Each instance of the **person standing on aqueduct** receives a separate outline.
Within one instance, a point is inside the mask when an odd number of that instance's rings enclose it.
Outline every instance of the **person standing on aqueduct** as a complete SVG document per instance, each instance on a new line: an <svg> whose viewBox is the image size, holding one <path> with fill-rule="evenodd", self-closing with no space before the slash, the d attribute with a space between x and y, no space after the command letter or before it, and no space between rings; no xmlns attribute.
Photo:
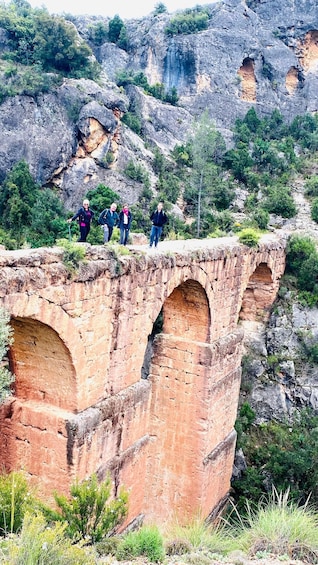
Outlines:
<svg viewBox="0 0 318 565"><path fill-rule="evenodd" d="M150 236L150 249L154 243L156 248L161 237L163 226L167 223L168 219L166 214L163 209L163 202L159 202L156 210L151 214L150 218L152 222L152 226Z"/></svg>
<svg viewBox="0 0 318 565"><path fill-rule="evenodd" d="M130 227L132 219L132 215L129 209L127 204L124 204L123 208L119 214L119 218L120 238L120 244L125 245L126 245L128 240Z"/></svg>
<svg viewBox="0 0 318 565"><path fill-rule="evenodd" d="M68 223L70 223L76 219L78 219L80 232L80 236L77 242L85 242L90 230L91 222L94 216L94 212L89 208L89 200L85 199L83 201L83 205L72 218L68 219Z"/></svg>
<svg viewBox="0 0 318 565"><path fill-rule="evenodd" d="M114 227L118 225L119 217L116 211L117 207L117 203L112 203L109 209L105 209L99 214L98 222L102 227L104 235L104 244L110 241Z"/></svg>

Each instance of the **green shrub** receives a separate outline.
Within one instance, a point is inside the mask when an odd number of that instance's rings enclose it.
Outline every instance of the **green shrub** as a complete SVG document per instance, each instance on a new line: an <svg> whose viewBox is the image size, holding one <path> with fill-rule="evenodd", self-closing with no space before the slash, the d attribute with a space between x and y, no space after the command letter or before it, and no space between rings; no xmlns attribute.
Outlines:
<svg viewBox="0 0 318 565"><path fill-rule="evenodd" d="M255 510L250 509L245 522L239 524L240 531L236 543L240 549L253 556L257 555L260 551L276 555L287 555L292 559L300 559L312 565L318 562L318 516L308 505L298 506L289 499L289 490L282 494L273 489L273 493L268 502L260 502Z"/></svg>
<svg viewBox="0 0 318 565"><path fill-rule="evenodd" d="M235 425L235 428L237 432L237 447L241 447L241 440L242 436L248 432L255 420L256 415L254 411L250 406L248 402L244 402L241 406L238 415Z"/></svg>
<svg viewBox="0 0 318 565"><path fill-rule="evenodd" d="M165 32L168 36L172 36L178 34L186 34L195 33L202 30L207 29L209 20L209 16L207 12L202 10L199 6L198 9L193 9L186 10L182 13L178 14L171 19L169 23L165 28Z"/></svg>
<svg viewBox="0 0 318 565"><path fill-rule="evenodd" d="M155 526L144 526L137 531L128 533L119 545L116 555L117 559L122 560L130 559L139 556L146 556L150 561L155 563L163 561L165 555L163 545L163 539L157 527Z"/></svg>
<svg viewBox="0 0 318 565"><path fill-rule="evenodd" d="M10 320L10 315L4 308L0 307L0 403L11 393L10 386L14 380L14 377L9 370L7 366L6 354L10 346L13 342L13 334L12 329L9 324Z"/></svg>
<svg viewBox="0 0 318 565"><path fill-rule="evenodd" d="M268 211L261 208L260 208L254 212L252 217L256 224L259 229L264 230L267 228L270 217Z"/></svg>
<svg viewBox="0 0 318 565"><path fill-rule="evenodd" d="M318 222L318 198L314 198L311 205L311 217L317 224Z"/></svg>
<svg viewBox="0 0 318 565"><path fill-rule="evenodd" d="M28 90L25 94L34 95L38 90L39 86L33 82L41 81L39 69L43 70L43 81L51 79L46 73L58 73L76 78L82 77L96 79L97 65L91 59L92 52L88 45L80 38L74 25L59 16L51 16L45 9L33 8L25 2L21 4L13 1L1 7L0 16L0 26L7 31L10 42L10 51L7 55L10 59L26 67L26 72L30 73ZM33 71L32 66L37 67L37 77Z"/></svg>
<svg viewBox="0 0 318 565"><path fill-rule="evenodd" d="M306 181L304 186L305 190L305 194L311 197L318 197L318 177L317 175L313 175Z"/></svg>
<svg viewBox="0 0 318 565"><path fill-rule="evenodd" d="M251 228L245 228L238 233L239 242L250 247L256 247L258 244L260 237L260 235L255 229Z"/></svg>
<svg viewBox="0 0 318 565"><path fill-rule="evenodd" d="M148 187L150 183L149 179L149 175L145 168L141 165L130 160L124 170L124 172L126 176L138 182L142 183L147 187Z"/></svg>
<svg viewBox="0 0 318 565"><path fill-rule="evenodd" d="M270 213L282 216L284 218L291 218L295 216L297 212L296 206L294 201L287 188L285 187L273 187L269 189L269 194L264 203L264 208Z"/></svg>
<svg viewBox="0 0 318 565"><path fill-rule="evenodd" d="M170 525L167 535L168 540L171 539L183 540L191 546L195 550L200 550L204 549L219 554L226 552L227 548L227 537L225 533L224 523L220 521L217 526L207 523L200 514L196 514L187 522L181 524L178 520Z"/></svg>
<svg viewBox="0 0 318 565"><path fill-rule="evenodd" d="M30 173L28 165L24 160L16 163L8 173L2 184L0 192L0 221L1 225L0 238L8 247L23 247L26 243L30 246L37 247L45 245L53 245L57 237L65 236L66 224L66 214L62 202L52 189L39 189ZM4 232L8 234L3 236Z"/></svg>
<svg viewBox="0 0 318 565"><path fill-rule="evenodd" d="M155 16L162 14L167 12L167 9L164 3L162 2L158 2L155 4L155 8L153 14Z"/></svg>
<svg viewBox="0 0 318 565"><path fill-rule="evenodd" d="M170 541L166 544L165 549L166 555L170 556L175 555L183 555L187 553L190 553L192 549L192 546L189 541L181 538L177 538Z"/></svg>
<svg viewBox="0 0 318 565"><path fill-rule="evenodd" d="M69 272L71 274L75 273L79 268L80 264L84 260L86 252L85 248L79 244L75 242L64 239L61 239L56 242L58 246L62 247L64 251L63 254L63 262L65 266Z"/></svg>
<svg viewBox="0 0 318 565"><path fill-rule="evenodd" d="M125 26L125 25L123 21L120 17L120 16L116 14L112 19L110 19L108 26L108 38L110 42L117 43L119 39L122 30Z"/></svg>
<svg viewBox="0 0 318 565"><path fill-rule="evenodd" d="M247 464L247 469L241 478L232 483L233 491L233 496L240 512L244 513L246 509L246 497L252 504L257 502L270 491L273 484L280 491L290 490L290 496L292 500L297 500L304 503L310 494L312 503L317 505L318 499L318 467L317 463L318 441L318 417L311 410L303 410L291 421L271 421L260 426L251 426L247 433L241 435L240 444L244 451Z"/></svg>
<svg viewBox="0 0 318 565"><path fill-rule="evenodd" d="M94 543L94 547L99 556L103 556L110 555L115 556L120 542L120 538L117 536L110 536L112 537L107 537L98 542Z"/></svg>
<svg viewBox="0 0 318 565"><path fill-rule="evenodd" d="M23 525L20 535L8 539L2 546L5 554L9 557L3 562L12 565L93 565L96 561L93 550L74 545L64 534L68 524L55 523L49 527L42 515L34 515L27 513L24 518Z"/></svg>
<svg viewBox="0 0 318 565"><path fill-rule="evenodd" d="M315 255L317 253L315 243L312 238L306 236L302 236L295 234L289 239L286 251L286 266L288 271L297 275L303 263L313 254Z"/></svg>
<svg viewBox="0 0 318 565"><path fill-rule="evenodd" d="M35 507L35 499L30 489L25 475L21 472L12 472L0 475L0 536L6 536L7 534L17 532L21 529L24 518L27 511Z"/></svg>
<svg viewBox="0 0 318 565"><path fill-rule="evenodd" d="M318 281L318 253L312 253L302 264L299 270L297 278L297 285L300 290L309 291L318 291L317 285Z"/></svg>
<svg viewBox="0 0 318 565"><path fill-rule="evenodd" d="M125 124L133 131L138 135L140 135L142 127L141 121L139 117L133 113L131 112L126 112L122 118L122 122Z"/></svg>
<svg viewBox="0 0 318 565"><path fill-rule="evenodd" d="M97 22L96 24L92 25L89 26L89 28L90 40L99 46L101 45L108 40L108 29L106 25L102 22Z"/></svg>
<svg viewBox="0 0 318 565"><path fill-rule="evenodd" d="M110 207L113 202L118 203L120 200L120 196L110 188L104 184L100 183L95 189L89 190L85 196L89 201L91 209L97 214L98 214L103 210Z"/></svg>
<svg viewBox="0 0 318 565"><path fill-rule="evenodd" d="M54 495L55 500L60 512L55 512L46 508L44 510L49 518L67 522L67 526L65 530L66 534L75 541L83 539L90 543L94 543L113 533L122 522L127 514L128 504L128 495L123 489L115 499L109 500L111 496L111 481L109 477L99 484L95 473L89 479L85 480L81 483L77 482L72 485L70 491L70 498L56 493Z"/></svg>

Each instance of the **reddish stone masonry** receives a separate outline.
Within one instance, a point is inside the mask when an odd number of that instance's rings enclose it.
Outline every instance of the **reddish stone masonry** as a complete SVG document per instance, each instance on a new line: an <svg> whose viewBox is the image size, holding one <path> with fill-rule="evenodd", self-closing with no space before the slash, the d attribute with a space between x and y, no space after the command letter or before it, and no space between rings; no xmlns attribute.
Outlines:
<svg viewBox="0 0 318 565"><path fill-rule="evenodd" d="M10 353L11 367L16 376L14 395L0 407L0 456L2 464L9 470L22 468L27 471L43 497L50 498L54 490L67 493L74 478L81 480L96 471L101 480L109 471L113 477L114 495L122 484L129 490L129 521L143 514L147 521L163 521L179 513L184 517L199 508L206 517L225 500L229 491L236 437L234 429L240 384L243 330L239 320L265 319L276 295L285 266L285 241L273 236L266 236L255 250L239 244L236 238L179 243L173 251L150 254L140 248L132 250L131 255L117 256L105 247L87 246L87 259L73 280L63 265L61 249L42 249L11 252L2 250L0 257L0 301L10 311L15 340ZM158 314L162 323L158 331Z"/></svg>

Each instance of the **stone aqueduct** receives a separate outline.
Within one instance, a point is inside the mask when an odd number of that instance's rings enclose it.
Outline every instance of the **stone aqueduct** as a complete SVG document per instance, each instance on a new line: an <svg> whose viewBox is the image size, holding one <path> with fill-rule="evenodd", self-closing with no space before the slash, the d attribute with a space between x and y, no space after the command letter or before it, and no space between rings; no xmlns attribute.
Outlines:
<svg viewBox="0 0 318 565"><path fill-rule="evenodd" d="M38 486L40 494L49 498L53 491L67 492L75 478L81 480L96 471L101 480L109 472L113 478L114 495L122 484L129 490L129 521L142 515L149 521L167 520L171 514L186 516L199 508L206 517L222 504L229 492L236 437L234 429L240 384L243 329L240 320L264 318L275 298L285 263L285 242L273 236L266 236L255 250L241 245L236 238L183 242L164 242L156 254L134 248L129 256L119 256L105 247L87 246L87 260L76 275L70 276L62 261L64 251L59 248L0 252L0 296L2 305L10 312L15 341L10 352L11 367L16 376L14 393L0 408L0 456L2 465L9 469L24 469ZM164 323L158 334L154 326L160 312Z"/></svg>

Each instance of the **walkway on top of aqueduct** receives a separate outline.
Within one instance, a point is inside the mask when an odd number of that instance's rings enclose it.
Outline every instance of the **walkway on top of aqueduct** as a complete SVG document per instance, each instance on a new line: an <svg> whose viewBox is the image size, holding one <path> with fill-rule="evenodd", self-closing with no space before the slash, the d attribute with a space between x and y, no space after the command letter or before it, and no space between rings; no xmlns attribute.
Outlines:
<svg viewBox="0 0 318 565"><path fill-rule="evenodd" d="M108 246L86 246L86 261L72 278L63 263L63 250L58 248L0 252L0 303L9 311L14 332L14 343L9 354L11 369L16 375L14 394L0 408L0 461L8 470L22 468L26 470L43 496L50 497L54 489L68 493L71 482L96 472L101 479L111 472L115 495L122 484L129 490L129 521L143 514L147 520L167 520L171 514L189 515L199 507L206 516L217 509L227 497L230 486L236 435L234 431L240 384L243 330L241 321L265 319L274 300L285 265L285 241L273 235L265 235L256 249L240 245L237 238L162 242L156 251L145 247L131 247L129 255L121 255Z"/></svg>

